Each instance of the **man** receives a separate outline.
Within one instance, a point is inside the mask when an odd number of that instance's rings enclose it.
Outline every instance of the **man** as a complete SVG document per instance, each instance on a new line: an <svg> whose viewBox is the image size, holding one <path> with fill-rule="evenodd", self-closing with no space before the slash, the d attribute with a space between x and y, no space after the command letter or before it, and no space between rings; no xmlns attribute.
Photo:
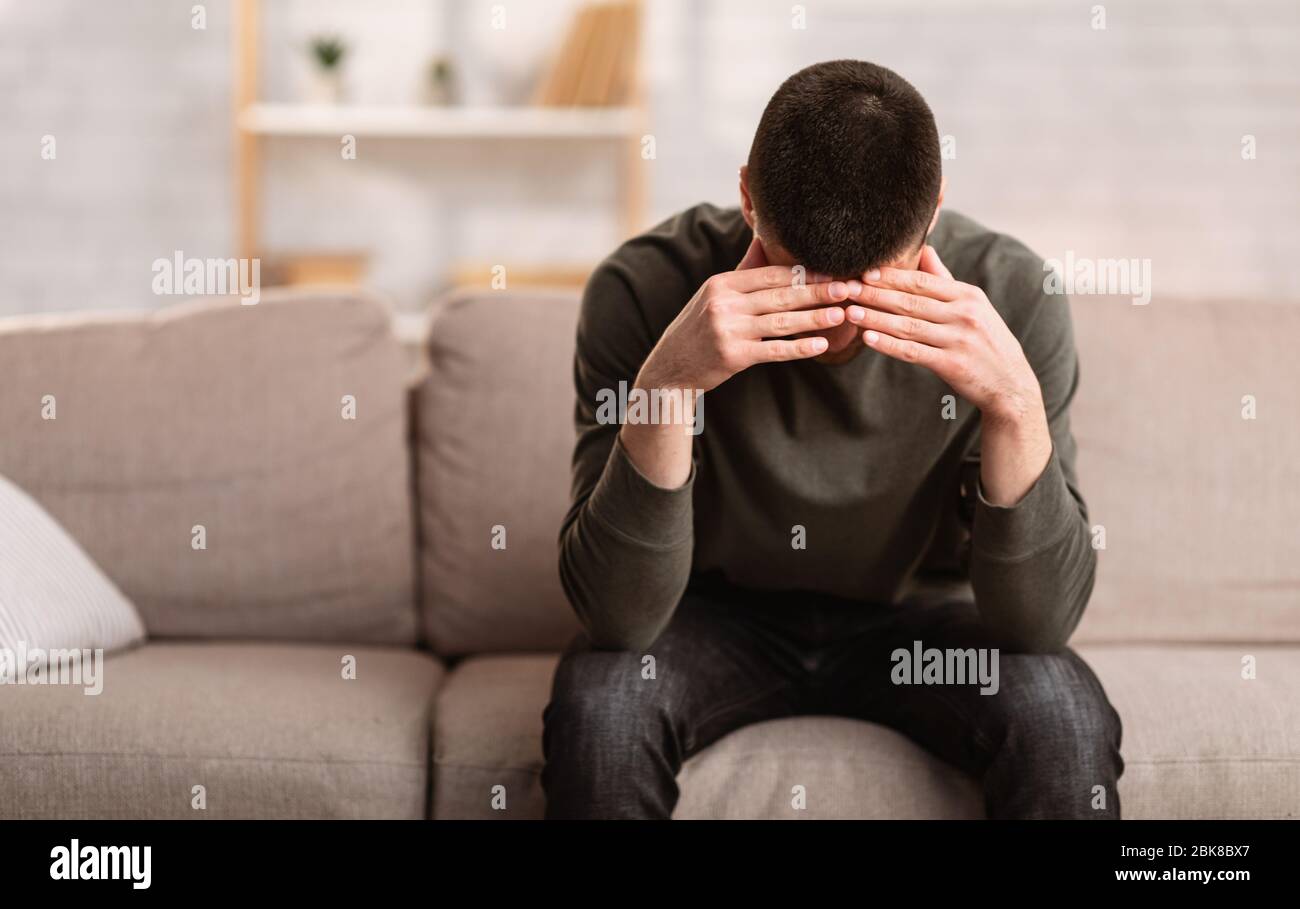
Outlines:
<svg viewBox="0 0 1300 909"><path fill-rule="evenodd" d="M586 630L562 656L545 716L543 783L550 817L667 817L677 801L675 777L685 759L741 725L809 712L857 717L892 727L982 782L989 817L1119 817L1120 722L1092 671L1065 646L1092 592L1095 564L1085 506L1076 484L1068 408L1079 378L1066 298L1044 293L1042 261L1021 244L941 208L944 190L938 135L930 109L913 87L892 71L861 61L836 61L808 67L784 82L764 111L740 183L739 211L700 205L621 246L592 275L582 305L575 366L577 426L572 506L560 534L560 571L567 594ZM688 432L678 420L609 420L597 410L621 381L645 392L707 396L707 418ZM930 650L977 654L998 670L993 685L937 676L920 685L900 660ZM646 655L654 657L653 679L642 672Z"/></svg>

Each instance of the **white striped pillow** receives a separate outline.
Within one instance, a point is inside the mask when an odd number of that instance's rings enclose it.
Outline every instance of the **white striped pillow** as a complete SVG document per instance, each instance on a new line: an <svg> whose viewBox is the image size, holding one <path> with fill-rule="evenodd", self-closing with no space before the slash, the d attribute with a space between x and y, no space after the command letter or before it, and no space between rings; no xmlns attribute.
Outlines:
<svg viewBox="0 0 1300 909"><path fill-rule="evenodd" d="M16 653L20 642L28 648L119 649L144 639L145 629L135 608L62 526L25 492L0 475L0 647Z"/></svg>

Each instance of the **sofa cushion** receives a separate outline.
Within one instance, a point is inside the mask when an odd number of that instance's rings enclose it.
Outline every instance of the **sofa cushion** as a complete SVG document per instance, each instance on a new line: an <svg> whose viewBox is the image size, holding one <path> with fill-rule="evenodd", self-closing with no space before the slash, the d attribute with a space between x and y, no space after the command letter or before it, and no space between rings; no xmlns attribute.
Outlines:
<svg viewBox="0 0 1300 909"><path fill-rule="evenodd" d="M208 643L156 643L106 658L103 693L93 697L68 686L0 687L0 815L11 818L394 818L417 819L426 816L431 705L443 671L434 658L413 650L343 645ZM205 787L206 811L192 808L195 785ZM343 656L355 656L355 679L343 678Z"/></svg>
<svg viewBox="0 0 1300 909"><path fill-rule="evenodd" d="M1300 818L1300 647L1251 644L1199 646L1086 646L1078 649L1099 677L1124 723L1122 751L1127 766L1119 788L1125 817L1159 819L1222 818ZM1255 678L1243 678L1243 659L1252 656Z"/></svg>
<svg viewBox="0 0 1300 909"><path fill-rule="evenodd" d="M136 606L151 636L237 637L408 643L416 641L412 524L406 414L408 361L391 331L388 310L374 301L341 293L267 292L256 306L220 299L193 301L145 315L25 317L0 321L0 359L6 375L0 394L0 469L56 517ZM344 419L344 395L355 399L355 419Z"/></svg>
<svg viewBox="0 0 1300 909"><path fill-rule="evenodd" d="M431 327L429 376L416 391L417 462L423 616L429 642L440 654L561 648L579 627L559 584L557 538L569 497L570 458L574 442L572 364L578 302L571 294L480 292L464 294L448 302Z"/></svg>
<svg viewBox="0 0 1300 909"><path fill-rule="evenodd" d="M1122 811L1127 818L1263 818L1300 816L1300 647L1094 645L1079 650L1097 673L1124 723L1122 751L1127 767L1120 783ZM856 720L814 716L771 721L738 730L688 760L679 777L681 796L675 816L687 818L960 818L984 816L978 785L890 729ZM541 818L545 802L539 784L542 720L557 656L474 657L453 670L439 696L436 726L434 817L454 818ZM506 811L491 809L492 786L506 785ZM1241 658L1248 654L1257 657L1257 678L1242 679ZM806 786L807 810L790 807L794 785Z"/></svg>
<svg viewBox="0 0 1300 909"><path fill-rule="evenodd" d="M833 716L810 716L774 720L736 730L686 763L678 779L681 796L673 817L684 819L978 819L984 816L982 793L976 781L922 749L898 732L875 724ZM794 808L795 786L802 787L803 808Z"/></svg>
<svg viewBox="0 0 1300 909"><path fill-rule="evenodd" d="M1300 365L1292 343L1300 334L1300 308L1256 301L1205 303L1156 301L1139 307L1126 300L1083 297L1073 302L1073 315L1081 362L1081 385L1071 412L1079 451L1079 473L1092 524L1105 529L1105 549L1099 552L1098 582L1075 641L1300 641L1300 533L1295 532L1300 503ZM1244 396L1254 396L1256 419L1243 419Z"/></svg>
<svg viewBox="0 0 1300 909"><path fill-rule="evenodd" d="M469 657L453 668L439 693L435 714L433 815L434 819L464 819L487 818L536 819L543 817L544 801L540 784L542 711L549 699L552 678L558 658L550 653ZM496 786L504 786L504 807L493 807Z"/></svg>

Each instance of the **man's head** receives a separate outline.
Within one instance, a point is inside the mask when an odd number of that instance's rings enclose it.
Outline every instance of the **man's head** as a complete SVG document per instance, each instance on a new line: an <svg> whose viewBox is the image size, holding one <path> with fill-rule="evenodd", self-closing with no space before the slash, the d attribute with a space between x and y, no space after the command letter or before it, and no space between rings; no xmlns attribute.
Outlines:
<svg viewBox="0 0 1300 909"><path fill-rule="evenodd" d="M864 61L842 60L811 65L788 78L769 102L759 123L741 180L743 210L772 264L801 264L810 272L841 278L859 277L868 269L888 264L914 266L942 199L941 158L936 124L927 103L910 84L891 70Z"/></svg>

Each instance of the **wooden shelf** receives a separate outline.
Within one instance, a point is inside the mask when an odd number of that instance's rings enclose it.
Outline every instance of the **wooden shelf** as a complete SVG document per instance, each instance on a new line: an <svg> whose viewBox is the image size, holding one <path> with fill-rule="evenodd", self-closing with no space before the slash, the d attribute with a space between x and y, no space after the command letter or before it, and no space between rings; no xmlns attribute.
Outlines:
<svg viewBox="0 0 1300 909"><path fill-rule="evenodd" d="M329 137L337 141L342 135L455 141L582 140L605 143L601 150L619 155L617 194L623 236L631 236L644 227L646 164L641 155L641 137L649 131L639 72L639 35L642 0L630 0L633 32L622 51L630 57L628 86L616 97L628 99L622 107L554 106L472 107L329 105L261 102L259 90L260 0L233 0L232 48L234 59L233 106L233 161L237 247L241 257L259 256L263 144L268 137ZM550 284L578 284L583 276L582 268L541 266L510 277ZM582 93L564 96L596 100ZM463 280L467 274L464 269L456 269ZM606 59L600 72L610 70Z"/></svg>
<svg viewBox="0 0 1300 909"><path fill-rule="evenodd" d="M254 134L270 136L337 137L344 135L444 139L628 139L641 129L639 111L629 108L459 107L313 105L255 103L244 109L239 118L240 128Z"/></svg>
<svg viewBox="0 0 1300 909"><path fill-rule="evenodd" d="M508 288L583 288L595 267L595 263L585 264L570 263L566 264L517 262L504 264ZM451 286L459 288L487 288L491 286L494 266L488 263L470 262L455 262L450 269Z"/></svg>

